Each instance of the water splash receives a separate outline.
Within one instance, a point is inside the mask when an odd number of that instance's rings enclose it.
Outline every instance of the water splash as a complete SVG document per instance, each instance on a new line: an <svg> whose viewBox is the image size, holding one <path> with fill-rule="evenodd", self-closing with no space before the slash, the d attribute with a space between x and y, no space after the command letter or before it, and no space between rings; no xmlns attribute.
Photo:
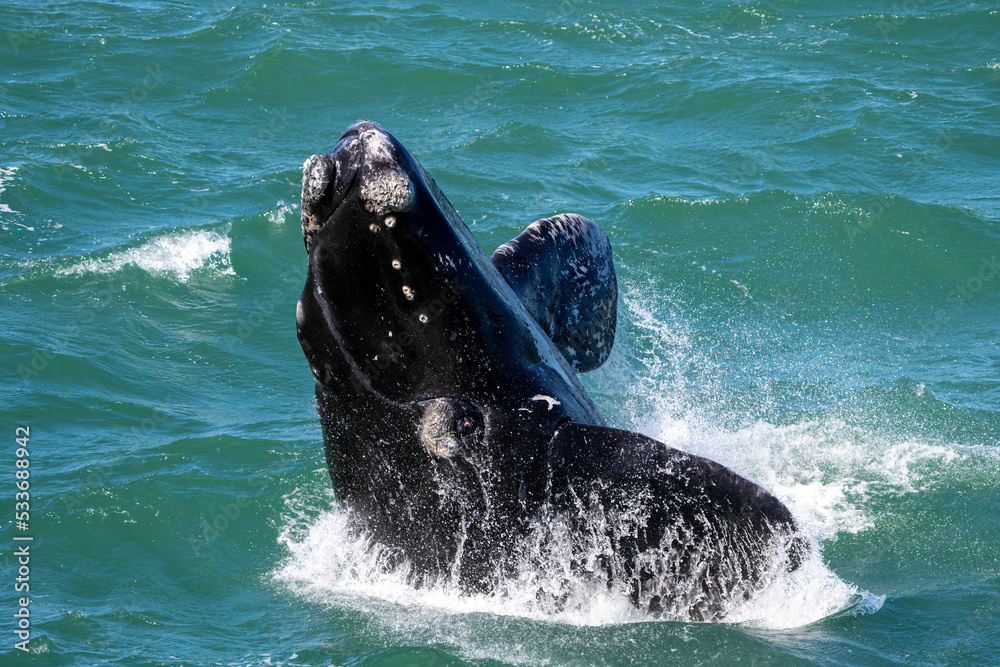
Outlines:
<svg viewBox="0 0 1000 667"><path fill-rule="evenodd" d="M704 394L705 360L700 358L677 315L662 316L644 300L626 292L628 358L646 369L637 382L621 383L617 375L637 375L627 364L604 372L597 388L630 386L636 423L625 425L680 449L714 459L777 494L791 509L811 545L799 567L790 573L783 558L773 558L760 586L738 581L728 591L732 600L721 621L771 629L798 628L849 608L860 599L878 599L837 577L822 561L821 542L844 532L864 531L872 522L855 500L866 488L854 477L864 450L844 449L845 427L837 423L777 426L761 422L734 431L719 425L696 402ZM379 545L351 531L346 510L327 509L333 498L326 496L311 502L298 499L290 505L288 523L280 538L290 555L274 576L292 590L320 604L366 609L380 616L389 607L428 610L448 614L488 614L581 626L604 626L648 622L654 618L632 603L630 591L619 582L609 586L608 568L623 566L607 535L635 530L637 521L624 517L544 514L522 545L517 565L490 594L466 594L449 580L429 582L418 588L410 586L407 567L386 567L392 556ZM662 600L672 600L657 617L661 620L698 620L706 589L699 584L684 592L685 577L670 569L678 556L668 549L652 549L646 555L660 560L646 568L658 573L642 603L659 591ZM582 535L578 528L581 521L594 528ZM681 534L678 544L689 543ZM901 470L892 479L906 476Z"/></svg>
<svg viewBox="0 0 1000 667"><path fill-rule="evenodd" d="M804 626L850 609L855 609L857 613L874 613L879 610L886 597L874 595L840 579L823 562L820 553L814 550L796 571L771 579L768 585L747 600L735 606L723 620L728 623L737 623L770 630L789 629Z"/></svg>
<svg viewBox="0 0 1000 667"><path fill-rule="evenodd" d="M276 207L266 214L268 221L275 225L282 225L290 216L294 216L297 223L297 216L294 215L298 209L298 205L288 204L283 199L277 202Z"/></svg>
<svg viewBox="0 0 1000 667"><path fill-rule="evenodd" d="M580 596L562 603L556 612L551 603L554 592L565 598L566 581L555 581L548 591L540 593L537 586L546 584L545 575L535 571L522 570L516 578L493 594L464 594L451 582L441 580L415 589L408 581L409 571L405 566L385 567L391 555L385 548L352 530L348 513L337 507L316 513L309 500L298 498L290 503L289 518L278 540L288 549L289 556L274 574L276 580L289 586L293 591L319 604L349 607L379 614L389 606L454 614L491 614L585 625L648 621L649 617L636 609L626 598L608 591L607 585L588 589L589 597ZM585 577L580 588L586 588Z"/></svg>
<svg viewBox="0 0 1000 667"><path fill-rule="evenodd" d="M604 531L608 517L591 517L596 529L582 539L572 517L548 515L533 528L513 574L505 577L492 593L467 594L450 580L439 580L415 587L410 584L408 568L393 561L393 552L351 529L349 514L342 508L318 509L333 502L331 494L315 498L290 500L287 520L279 540L290 553L273 577L296 593L320 605L363 610L379 617L404 609L414 613L459 615L486 614L579 626L605 626L649 622L654 618L633 604L624 585L609 585L607 563L615 561ZM772 559L772 570L763 576L764 587L748 586L733 593L736 602L721 620L766 628L791 628L811 623L849 607L863 593L838 578L825 565L815 544L796 571L788 573L781 558ZM677 597L676 608L665 608L658 620L691 620L703 591L699 587ZM669 588L677 584L666 570L660 582ZM670 564L671 553L647 553Z"/></svg>

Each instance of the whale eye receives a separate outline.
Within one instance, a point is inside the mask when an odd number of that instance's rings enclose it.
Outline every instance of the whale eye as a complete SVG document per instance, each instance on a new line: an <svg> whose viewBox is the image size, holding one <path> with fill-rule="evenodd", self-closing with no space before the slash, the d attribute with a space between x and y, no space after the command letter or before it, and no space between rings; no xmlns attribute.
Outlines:
<svg viewBox="0 0 1000 667"><path fill-rule="evenodd" d="M461 453L467 453L480 443L483 435L483 417L481 411L475 406L463 400L452 398L436 398L421 402L417 404L423 409L423 418L418 428L418 435L423 446L435 455L448 458Z"/></svg>

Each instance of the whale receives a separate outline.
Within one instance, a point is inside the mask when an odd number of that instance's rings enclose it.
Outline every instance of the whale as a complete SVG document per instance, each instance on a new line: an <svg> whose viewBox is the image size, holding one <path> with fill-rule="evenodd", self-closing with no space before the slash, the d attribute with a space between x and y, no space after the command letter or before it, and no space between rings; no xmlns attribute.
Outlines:
<svg viewBox="0 0 1000 667"><path fill-rule="evenodd" d="M488 257L437 184L401 142L373 121L350 124L329 153L310 156L303 165L300 219L309 264L295 316L298 338L312 374L325 458L337 502L350 519L351 529L369 541L382 569L401 572L413 587L452 585L463 594L494 594L532 567L582 574L652 616L713 622L782 573L799 568L809 547L790 511L772 493L715 462L606 423L579 376L601 366L611 353L616 331L618 290L610 240L596 222L568 212L537 220Z"/></svg>

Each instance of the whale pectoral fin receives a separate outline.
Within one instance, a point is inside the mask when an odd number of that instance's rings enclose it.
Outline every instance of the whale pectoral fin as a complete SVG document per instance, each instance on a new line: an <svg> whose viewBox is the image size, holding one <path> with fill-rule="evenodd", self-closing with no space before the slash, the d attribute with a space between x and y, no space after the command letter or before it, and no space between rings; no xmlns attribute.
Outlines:
<svg viewBox="0 0 1000 667"><path fill-rule="evenodd" d="M518 236L499 247L492 257L492 261L533 317L541 326L577 372L592 370L604 363L611 351L615 336L618 292L610 242L598 225L585 217L574 214L562 214L535 221Z"/></svg>
<svg viewBox="0 0 1000 667"><path fill-rule="evenodd" d="M584 489L602 496L604 504L646 517L646 539L655 544L663 535L676 534L687 535L693 541L715 541L720 549L763 555L767 544L774 538L785 540L788 570L797 569L807 545L795 535L797 529L790 511L771 493L716 462L678 450L639 434L606 427L567 422L557 429L549 444L549 469L553 495L567 490L577 495Z"/></svg>

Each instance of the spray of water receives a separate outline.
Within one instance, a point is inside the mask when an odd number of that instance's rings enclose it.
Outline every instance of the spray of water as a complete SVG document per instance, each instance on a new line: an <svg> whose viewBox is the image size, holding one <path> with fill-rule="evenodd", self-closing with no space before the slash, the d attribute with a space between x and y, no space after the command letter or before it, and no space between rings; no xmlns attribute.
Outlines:
<svg viewBox="0 0 1000 667"><path fill-rule="evenodd" d="M450 617L483 614L581 626L602 626L640 622L716 620L770 629L800 627L836 613L870 613L878 610L883 598L863 591L837 577L823 562L821 544L843 532L864 531L871 523L860 501L874 480L857 478L858 468L876 470L886 461L871 456L858 435L840 423L810 423L776 426L762 422L732 430L719 425L690 398L705 394L706 360L697 356L681 318L655 311L643 289L624 292L624 325L616 354L590 384L596 396L613 393L612 387L631 386L629 392L618 391L619 412L630 415L632 423L618 425L642 432L679 449L711 458L769 489L791 508L809 546L797 568L789 568L780 542L772 545L775 554L756 584L739 581L740 572L697 572L704 560L697 551L683 551L689 536L672 533L630 565L650 574L630 589L609 574L625 568L614 543L640 530L644 517L628 511L609 513L594 509L599 503L581 503L578 511L543 513L518 551L517 564L490 593L468 594L447 579L412 587L405 564L386 567L393 560L384 548L352 530L348 516L328 494L298 494L289 499L288 520L281 537L289 556L274 574L277 580L318 604L364 610L382 617L407 609L411 633L421 614L438 626L442 613ZM730 601L721 617L702 613L714 579ZM912 449L894 459L903 469L881 474L884 485L907 480L906 456L929 454ZM654 617L647 612L655 596L663 603ZM637 375L636 362L646 370ZM712 539L699 548L712 548Z"/></svg>

